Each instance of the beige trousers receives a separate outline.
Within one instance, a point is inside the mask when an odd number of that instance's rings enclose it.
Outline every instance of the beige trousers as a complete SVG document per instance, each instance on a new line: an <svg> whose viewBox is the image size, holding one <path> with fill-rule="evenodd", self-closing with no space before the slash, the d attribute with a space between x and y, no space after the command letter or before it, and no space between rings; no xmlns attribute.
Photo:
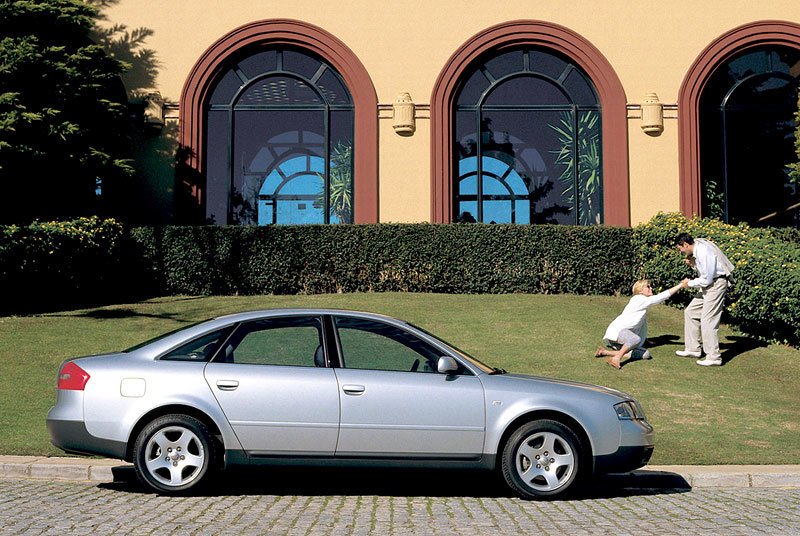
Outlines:
<svg viewBox="0 0 800 536"><path fill-rule="evenodd" d="M685 349L692 352L700 352L702 342L702 349L708 359L720 359L719 341L718 330L724 306L725 295L728 287L728 281L723 278L718 278L709 286L699 290L687 307L684 312L685 326Z"/></svg>

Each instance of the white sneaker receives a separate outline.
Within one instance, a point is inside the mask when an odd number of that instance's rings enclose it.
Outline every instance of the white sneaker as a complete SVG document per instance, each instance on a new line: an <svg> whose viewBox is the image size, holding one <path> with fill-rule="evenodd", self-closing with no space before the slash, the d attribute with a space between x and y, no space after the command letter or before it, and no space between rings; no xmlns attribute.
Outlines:
<svg viewBox="0 0 800 536"><path fill-rule="evenodd" d="M701 352L693 352L686 350L679 350L674 352L676 355L682 357L689 357L700 358L701 356Z"/></svg>
<svg viewBox="0 0 800 536"><path fill-rule="evenodd" d="M696 364L703 366L721 366L722 362L721 358L719 359L711 359L707 357L706 358L697 360Z"/></svg>
<svg viewBox="0 0 800 536"><path fill-rule="evenodd" d="M652 359L652 354L648 351L650 350L645 350L641 358L645 360L649 360Z"/></svg>

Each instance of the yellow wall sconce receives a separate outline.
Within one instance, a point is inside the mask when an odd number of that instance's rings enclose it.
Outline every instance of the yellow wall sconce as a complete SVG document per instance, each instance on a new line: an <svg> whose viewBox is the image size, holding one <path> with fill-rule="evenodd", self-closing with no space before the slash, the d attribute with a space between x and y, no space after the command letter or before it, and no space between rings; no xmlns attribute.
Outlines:
<svg viewBox="0 0 800 536"><path fill-rule="evenodd" d="M662 133L664 129L664 125L663 106L656 93L646 93L641 108L641 127L644 132L650 135L658 135Z"/></svg>
<svg viewBox="0 0 800 536"><path fill-rule="evenodd" d="M409 93L404 92L399 94L393 105L393 127L396 133L403 136L411 136L415 131L415 105Z"/></svg>

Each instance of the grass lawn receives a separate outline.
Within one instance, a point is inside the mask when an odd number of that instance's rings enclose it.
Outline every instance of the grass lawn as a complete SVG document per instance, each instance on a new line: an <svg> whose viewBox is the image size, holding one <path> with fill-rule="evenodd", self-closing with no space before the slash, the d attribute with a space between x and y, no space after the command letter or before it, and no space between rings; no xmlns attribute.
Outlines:
<svg viewBox="0 0 800 536"><path fill-rule="evenodd" d="M388 293L296 296L165 298L135 303L25 317L0 317L0 454L59 455L64 453L50 445L44 419L55 398L55 383L58 366L65 358L121 349L181 325L225 313L263 308L307 306L368 310L402 318L426 328L491 365L517 372L595 383L629 392L639 398L658 434L653 464L800 464L800 406L796 389L800 382L800 351L779 345L767 345L721 328L724 367L698 367L692 359L676 357L673 351L683 347L682 311L664 305L651 308L649 319L652 361L633 362L618 372L592 356L609 321L626 305L627 297L548 295L449 295Z"/></svg>

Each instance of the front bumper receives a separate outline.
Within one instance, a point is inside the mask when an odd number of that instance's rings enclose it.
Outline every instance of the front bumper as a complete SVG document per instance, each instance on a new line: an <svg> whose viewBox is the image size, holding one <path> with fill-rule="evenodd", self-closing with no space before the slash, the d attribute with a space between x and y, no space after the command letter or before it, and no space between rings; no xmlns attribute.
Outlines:
<svg viewBox="0 0 800 536"><path fill-rule="evenodd" d="M653 454L654 446L651 445L647 446L632 446L620 447L615 453L597 456L594 459L594 468L596 473L621 473L631 471L640 468L647 464Z"/></svg>

